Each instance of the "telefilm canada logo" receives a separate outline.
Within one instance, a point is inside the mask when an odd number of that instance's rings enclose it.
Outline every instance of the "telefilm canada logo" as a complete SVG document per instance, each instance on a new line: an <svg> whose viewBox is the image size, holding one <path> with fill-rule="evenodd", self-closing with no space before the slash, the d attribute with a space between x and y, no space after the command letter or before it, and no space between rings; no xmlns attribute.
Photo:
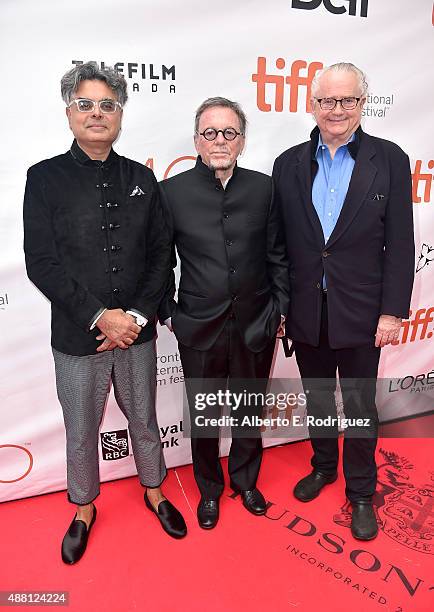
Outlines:
<svg viewBox="0 0 434 612"><path fill-rule="evenodd" d="M101 438L101 444L102 456L104 460L109 461L117 460L125 458L129 456L129 447L127 430L117 430L110 432L103 432L100 434Z"/></svg>
<svg viewBox="0 0 434 612"><path fill-rule="evenodd" d="M107 66L111 65L116 71L124 75L129 85L129 91L136 92L145 91L148 93L157 93L161 92L176 93L175 78L176 80L176 68L175 64L168 65L160 63L147 63L123 61L119 61L112 64L103 61L95 62L102 70ZM85 62L82 60L72 60L73 66L81 65Z"/></svg>
<svg viewBox="0 0 434 612"><path fill-rule="evenodd" d="M323 5L328 12L337 15L346 14L352 16L357 16L366 18L368 15L368 4L369 0L341 0L340 2L329 0L292 0L291 6L293 9L314 10Z"/></svg>

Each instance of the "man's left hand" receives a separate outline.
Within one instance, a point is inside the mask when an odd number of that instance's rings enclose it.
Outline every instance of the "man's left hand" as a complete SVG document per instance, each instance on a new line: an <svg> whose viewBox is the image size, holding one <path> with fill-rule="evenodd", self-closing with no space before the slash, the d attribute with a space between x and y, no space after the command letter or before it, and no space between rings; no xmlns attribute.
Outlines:
<svg viewBox="0 0 434 612"><path fill-rule="evenodd" d="M102 333L95 338L98 340L105 340L96 348L97 352L102 352L116 348L117 344L108 338Z"/></svg>
<svg viewBox="0 0 434 612"><path fill-rule="evenodd" d="M391 315L380 315L377 327L375 338L375 347L383 347L389 344L398 339L399 334L401 326L402 319Z"/></svg>

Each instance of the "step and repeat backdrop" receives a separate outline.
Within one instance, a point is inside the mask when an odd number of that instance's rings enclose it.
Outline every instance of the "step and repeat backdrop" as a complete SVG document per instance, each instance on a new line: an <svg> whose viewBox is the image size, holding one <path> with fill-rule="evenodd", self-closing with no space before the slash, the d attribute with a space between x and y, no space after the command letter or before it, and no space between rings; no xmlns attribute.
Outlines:
<svg viewBox="0 0 434 612"><path fill-rule="evenodd" d="M40 160L68 150L72 140L58 86L63 73L75 64L89 60L116 67L127 78L130 98L124 110L123 128L115 150L152 168L159 180L190 168L194 164L193 127L194 111L206 97L221 95L239 101L248 115L247 147L239 162L242 166L270 173L275 157L291 145L307 140L314 123L309 112L310 84L317 69L338 61L351 61L368 73L369 93L362 122L366 132L395 141L409 154L412 168L417 270L410 319L403 323L398 343L382 351L380 376L393 379L377 394L383 420L432 410L434 398L434 294L433 113L434 83L432 78L433 38L433 2L429 0L277 0L267 3L257 0L221 0L217 3L129 0L87 4L52 0L2 0L0 7L0 60L2 67L0 177L0 335L0 501L4 501L66 488L65 440L62 416L56 395L50 341L50 304L26 278L22 248L22 202L27 168ZM183 438L183 373L174 336L160 327L158 340L157 413L168 467L191 462L189 439ZM125 420L110 395L101 430L101 476L104 481L136 473ZM280 345L276 351L273 372L275 379L299 378L294 359L285 359ZM266 445L282 443L282 433L264 430ZM305 429L298 433L286 432L286 438L306 437ZM269 406L270 416L282 412L281 407ZM222 440L222 453L227 453L229 440Z"/></svg>

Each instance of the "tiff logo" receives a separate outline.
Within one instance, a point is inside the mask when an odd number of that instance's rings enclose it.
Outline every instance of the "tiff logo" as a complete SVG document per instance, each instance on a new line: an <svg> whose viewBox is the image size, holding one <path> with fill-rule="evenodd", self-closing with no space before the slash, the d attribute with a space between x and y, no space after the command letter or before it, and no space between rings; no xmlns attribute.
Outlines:
<svg viewBox="0 0 434 612"><path fill-rule="evenodd" d="M104 460L116 460L128 457L129 453L128 437L127 430L118 430L116 431L100 433L101 439L101 443L102 455Z"/></svg>
<svg viewBox="0 0 434 612"><path fill-rule="evenodd" d="M342 3L336 4L330 0L292 0L292 8L298 9L311 10L317 9L322 3L327 11L333 14L343 14L348 12L348 15L357 16L357 9L359 6L359 11L360 17L367 17L368 7L368 0L344 0L348 6L348 10Z"/></svg>
<svg viewBox="0 0 434 612"><path fill-rule="evenodd" d="M306 112L310 112L311 85L316 72L324 67L321 62L314 62L308 63L303 60L296 60L292 63L290 73L286 75L280 74L271 74L267 73L267 59L264 57L258 57L257 68L257 72L252 75L252 80L257 86L257 106L260 111L269 112L273 109L277 112L282 112L284 107L285 92L289 90L289 99L288 110L296 113L298 109L299 93L300 87L305 88L305 108ZM287 64L283 58L278 58L275 62L275 67L279 70L283 70ZM306 71L305 75L300 74L301 70ZM266 94L270 95L268 99L273 103L268 102Z"/></svg>
<svg viewBox="0 0 434 612"><path fill-rule="evenodd" d="M430 324L434 322L434 307L427 308L429 309L423 308L419 309L415 312L413 317L407 320L402 321L401 326L402 334L401 338L391 343L393 345L403 344L408 342L412 342L419 340L431 339L433 336L433 330L428 330ZM410 309L410 317L413 315L412 311Z"/></svg>
<svg viewBox="0 0 434 612"><path fill-rule="evenodd" d="M419 195L419 187L420 183L424 183L423 196L423 202L426 203L430 202L431 196L431 188L434 177L433 173L427 172L423 173L421 172L422 160L416 160L413 173L412 174L412 197L413 203L421 203L422 199ZM427 164L429 170L434 169L434 160L429 160Z"/></svg>

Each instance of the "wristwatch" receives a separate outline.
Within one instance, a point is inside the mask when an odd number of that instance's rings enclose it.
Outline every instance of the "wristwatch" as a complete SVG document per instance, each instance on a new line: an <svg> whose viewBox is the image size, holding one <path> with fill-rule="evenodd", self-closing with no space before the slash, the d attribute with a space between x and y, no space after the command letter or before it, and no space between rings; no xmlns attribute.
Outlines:
<svg viewBox="0 0 434 612"><path fill-rule="evenodd" d="M135 318L136 322L137 325L143 328L147 323L148 321L149 320L142 315L134 311L128 310L127 309L126 313L129 314Z"/></svg>

